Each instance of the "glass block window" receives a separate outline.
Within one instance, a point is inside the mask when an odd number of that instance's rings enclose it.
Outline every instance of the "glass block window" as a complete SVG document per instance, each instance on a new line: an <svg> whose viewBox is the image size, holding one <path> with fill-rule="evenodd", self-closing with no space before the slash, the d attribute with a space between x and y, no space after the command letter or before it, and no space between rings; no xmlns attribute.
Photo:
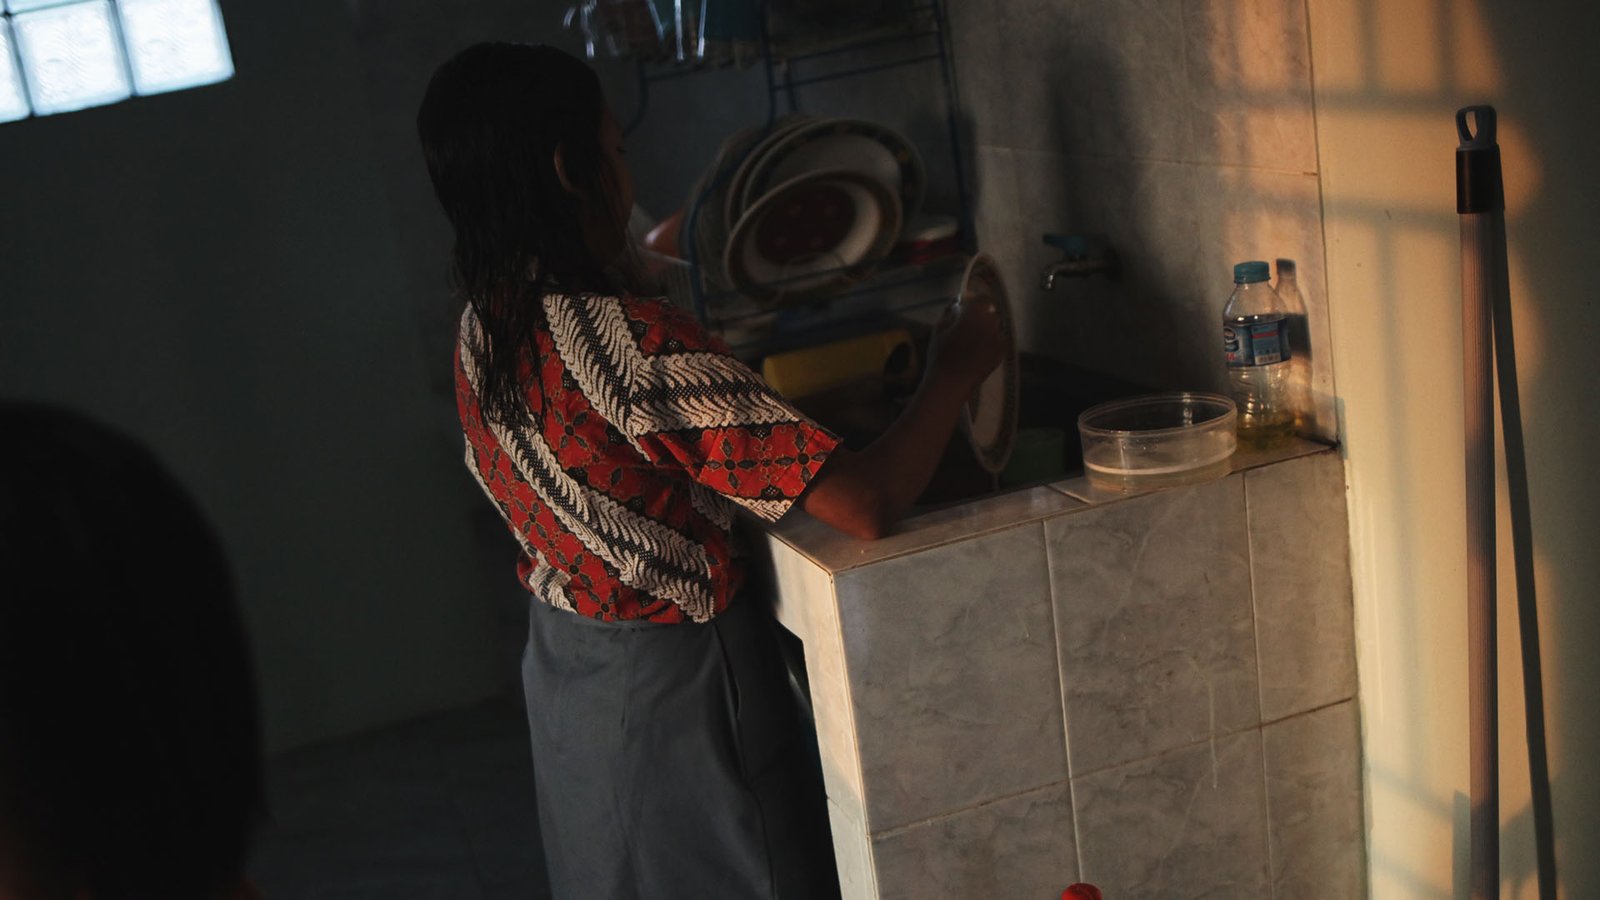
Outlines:
<svg viewBox="0 0 1600 900"><path fill-rule="evenodd" d="M27 117L31 110L21 76L14 47L9 18L0 18L0 122L8 122Z"/></svg>
<svg viewBox="0 0 1600 900"><path fill-rule="evenodd" d="M70 111L116 102L135 95L148 95L219 82L232 77L234 70L217 0L0 0L5 6L0 18L0 122Z"/></svg>

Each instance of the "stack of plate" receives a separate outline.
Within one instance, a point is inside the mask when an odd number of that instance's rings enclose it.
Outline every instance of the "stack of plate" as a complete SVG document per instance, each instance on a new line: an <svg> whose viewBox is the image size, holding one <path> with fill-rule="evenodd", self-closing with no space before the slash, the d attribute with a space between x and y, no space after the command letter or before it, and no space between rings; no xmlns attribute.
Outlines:
<svg viewBox="0 0 1600 900"><path fill-rule="evenodd" d="M699 264L713 286L737 291L761 303L776 306L825 294L859 279L894 248L904 223L920 210L926 187L923 163L912 144L891 128L867 121L789 115L762 129L748 129L728 139L692 196L699 199L692 227Z"/></svg>

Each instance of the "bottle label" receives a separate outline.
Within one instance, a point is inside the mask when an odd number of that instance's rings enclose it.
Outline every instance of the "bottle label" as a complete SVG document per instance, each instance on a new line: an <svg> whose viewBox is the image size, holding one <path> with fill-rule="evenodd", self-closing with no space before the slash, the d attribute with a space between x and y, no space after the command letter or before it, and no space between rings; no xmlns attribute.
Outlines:
<svg viewBox="0 0 1600 900"><path fill-rule="evenodd" d="M1268 319L1225 322L1223 326L1224 347L1228 367L1237 367L1267 365L1288 361L1291 357L1287 319L1281 316Z"/></svg>

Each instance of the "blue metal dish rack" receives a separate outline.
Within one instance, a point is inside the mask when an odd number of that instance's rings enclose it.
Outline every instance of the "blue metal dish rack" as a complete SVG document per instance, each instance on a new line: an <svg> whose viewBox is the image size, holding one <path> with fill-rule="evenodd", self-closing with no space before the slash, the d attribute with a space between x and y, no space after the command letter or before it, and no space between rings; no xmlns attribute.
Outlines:
<svg viewBox="0 0 1600 900"><path fill-rule="evenodd" d="M968 255L976 250L976 236L960 139L959 106L945 0L933 0L893 11L891 19L871 19L839 24L825 37L786 39L774 35L766 0L762 0L761 66L765 68L768 108L763 137L775 126L781 101L791 113L800 111L800 88L914 66L939 65L951 166L955 183L960 246ZM806 303L776 308L758 304L733 291L708 286L694 233L706 198L724 185L760 141L756 141L707 180L690 204L679 243L686 253L694 314L709 327L719 331L770 316L768 335L731 343L740 355L754 357L823 340L890 313L903 313L948 302L948 296L889 299L891 295L913 286L959 276L966 255L920 263L892 265L862 277L861 266L819 274L850 276L851 286ZM641 62L637 64L638 106L624 131L633 132L648 116L651 84L716 70L714 66ZM851 56L852 62L812 74L798 74L797 69L814 67ZM848 300L852 314L839 315L835 306ZM882 302L862 302L875 294Z"/></svg>

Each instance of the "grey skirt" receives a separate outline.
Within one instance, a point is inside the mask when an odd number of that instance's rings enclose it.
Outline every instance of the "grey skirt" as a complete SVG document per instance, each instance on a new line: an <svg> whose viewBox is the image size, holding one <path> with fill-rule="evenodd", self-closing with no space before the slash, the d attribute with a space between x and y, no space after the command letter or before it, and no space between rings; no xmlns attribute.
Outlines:
<svg viewBox="0 0 1600 900"><path fill-rule="evenodd" d="M523 671L544 854L555 900L824 900L840 896L814 731L799 693L805 688L797 641L775 621L763 596L747 593L735 599L727 612L706 624L601 623L533 600Z"/></svg>

